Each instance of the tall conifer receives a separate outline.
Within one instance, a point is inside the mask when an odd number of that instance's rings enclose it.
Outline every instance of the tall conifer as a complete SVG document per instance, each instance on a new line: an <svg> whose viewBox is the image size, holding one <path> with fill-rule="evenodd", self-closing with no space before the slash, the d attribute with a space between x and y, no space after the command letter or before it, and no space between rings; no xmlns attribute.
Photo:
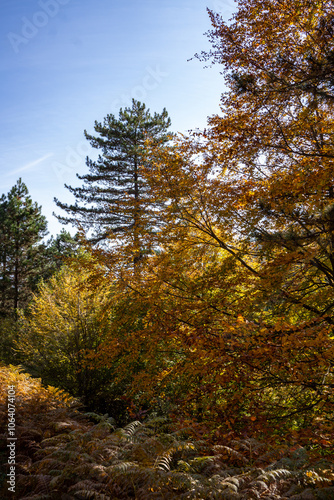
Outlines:
<svg viewBox="0 0 334 500"><path fill-rule="evenodd" d="M7 195L2 195L0 199L0 312L2 316L15 315L18 308L25 306L31 292L31 285L38 279L39 268L36 264L41 248L38 244L47 233L47 223L45 218L41 213L41 207L34 203L29 195L26 186L20 178Z"/></svg>
<svg viewBox="0 0 334 500"><path fill-rule="evenodd" d="M55 199L57 206L66 211L69 217L56 216L62 223L70 223L91 231L90 238L93 243L103 243L111 236L116 234L118 238L127 237L131 238L134 251L134 260L140 257L141 250L140 235L144 226L146 231L150 225L150 218L149 213L153 207L149 205L148 194L148 187L140 171L141 166L145 165L145 140L149 139L154 142L161 143L167 142L170 137L167 131L171 123L165 108L160 114L154 112L153 116L143 103L133 100L131 108L120 109L118 120L113 114L109 114L104 119L103 123L95 122L95 129L97 136L90 135L86 130L84 135L94 148L99 149L101 153L96 161L87 158L86 163L89 169L89 173L77 176L83 183L82 187L64 186L74 195L76 200L75 204L69 205Z"/></svg>

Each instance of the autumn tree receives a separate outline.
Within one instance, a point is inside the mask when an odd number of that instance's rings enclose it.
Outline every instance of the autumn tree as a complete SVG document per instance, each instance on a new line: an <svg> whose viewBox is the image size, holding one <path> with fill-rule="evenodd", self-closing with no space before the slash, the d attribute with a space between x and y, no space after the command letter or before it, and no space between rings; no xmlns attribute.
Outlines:
<svg viewBox="0 0 334 500"><path fill-rule="evenodd" d="M159 235L161 252L151 259L139 283L129 284L151 303L151 307L137 340L157 347L156 360L160 349L172 353L171 344L176 342L169 369L155 372L156 387L161 387L161 375L167 381L188 380L187 408L194 407L203 418L203 408L210 409L208 418L228 418L238 429L309 427L317 418L326 419L333 410L333 263L333 117L330 76L326 72L315 75L313 61L329 61L333 40L329 35L332 16L331 3L254 1L243 2L230 23L224 23L220 16L210 11L213 28L210 35L214 50L203 57L224 65L227 88L221 99L222 115L211 117L206 131L176 142L173 147L150 147L150 168L144 171L152 193L169 201L161 213L164 223ZM156 341L165 338L165 349ZM204 258L201 266L198 256L202 251Z"/></svg>
<svg viewBox="0 0 334 500"><path fill-rule="evenodd" d="M114 235L119 239L130 238L133 247L134 259L139 259L141 254L140 234L152 228L150 214L154 208L149 204L147 186L140 170L144 162L145 142L147 136L157 143L165 143L169 138L167 131L171 122L165 109L160 113L151 114L144 104L133 100L132 107L120 109L118 119L112 114L107 115L103 123L95 122L96 137L85 131L85 137L94 148L102 151L97 160L86 159L89 173L77 177L84 182L83 187L76 187L66 186L76 199L76 205L69 205L56 200L57 206L69 213L68 217L57 217L60 221L82 227L93 232L90 236L93 243L105 242Z"/></svg>
<svg viewBox="0 0 334 500"><path fill-rule="evenodd" d="M332 83L329 69L333 52L333 30L332 2L316 3L304 2L265 2L249 1L241 4L231 24L226 24L219 15L210 12L213 28L209 33L214 50L203 57L223 65L230 90L223 95L221 104L224 115L210 118L210 140L220 167L228 166L229 178L238 185L235 201L231 207L238 220L242 233L251 235L268 262L266 274L276 280L277 293L274 300L297 305L310 317L325 315L329 316L333 307L333 202L333 116ZM276 277L287 277L280 285Z"/></svg>
<svg viewBox="0 0 334 500"><path fill-rule="evenodd" d="M0 256L1 298L1 315L16 315L17 309L25 306L31 295L31 289L40 272L39 261L42 250L41 240L47 233L47 225L45 217L41 213L41 207L34 203L29 195L26 186L20 178L7 195L3 194L0 200Z"/></svg>
<svg viewBox="0 0 334 500"><path fill-rule="evenodd" d="M26 314L21 316L20 325L21 329L17 343L17 347L22 357L24 365L34 373L41 377L45 383L52 383L78 396L82 397L85 404L89 405L97 401L96 395L105 384L111 381L107 370L91 370L87 368L85 362L90 352L94 353L104 338L110 327L110 312L106 306L110 300L110 284L106 282L95 287L90 284L92 271L82 269L74 259L71 264L64 266L47 281L40 283L38 291L34 296L27 310ZM97 273L96 266L87 255L82 255L80 259L89 261L88 267L94 268Z"/></svg>

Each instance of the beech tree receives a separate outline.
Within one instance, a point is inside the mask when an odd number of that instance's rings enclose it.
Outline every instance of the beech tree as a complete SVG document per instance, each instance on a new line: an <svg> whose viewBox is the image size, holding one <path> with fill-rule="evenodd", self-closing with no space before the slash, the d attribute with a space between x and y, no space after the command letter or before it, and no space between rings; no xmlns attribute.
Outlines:
<svg viewBox="0 0 334 500"><path fill-rule="evenodd" d="M167 131L171 123L165 108L160 114L156 113L152 115L145 105L133 99L131 108L120 109L118 118L111 114L107 115L103 123L95 122L96 137L85 131L85 136L90 142L93 147L101 151L97 161L87 158L88 174L76 176L85 183L80 187L65 186L76 197L76 203L72 206L55 199L57 206L69 213L68 217L57 216L64 223L70 223L88 230L94 230L90 236L92 243L103 243L115 234L119 238L130 237L133 247L134 259L140 259L140 233L148 230L152 224L150 217L153 207L149 204L147 186L139 168L144 165L145 141L148 137L156 143L165 143L169 138Z"/></svg>
<svg viewBox="0 0 334 500"><path fill-rule="evenodd" d="M25 316L21 318L21 330L17 344L17 348L22 355L24 364L35 373L42 377L44 382L51 383L56 383L58 387L68 390L73 394L82 397L86 405L91 404L96 392L111 380L107 370L89 370L85 363L90 351L94 352L102 341L110 327L110 313L106 308L106 304L109 300L110 284L106 282L102 285L94 287L90 286L91 271L78 268L74 260L70 265L64 266L47 281L39 284L38 290L30 303ZM88 257L82 254L81 258L88 261L90 266L94 269L94 264Z"/></svg>
<svg viewBox="0 0 334 500"><path fill-rule="evenodd" d="M0 199L0 279L1 301L1 315L6 316L12 314L16 315L17 309L26 305L31 293L32 284L38 279L40 271L38 260L44 247L40 243L42 239L47 233L47 225L45 217L41 213L41 207L34 203L29 195L26 186L20 178L7 195L2 195Z"/></svg>
<svg viewBox="0 0 334 500"><path fill-rule="evenodd" d="M257 242L256 250L267 263L264 276L272 278L272 301L289 303L291 308L299 305L306 317L327 315L327 321L332 323L334 270L333 221L333 120L332 77L329 69L333 55L333 2L265 1L249 0L240 5L232 23L226 24L219 15L210 12L213 28L210 33L213 51L204 57L224 66L229 91L222 96L221 105L224 115L211 117L208 135L220 168L229 173L221 181L220 194L228 189L236 194L225 204L227 217L234 217L242 234Z"/></svg>
<svg viewBox="0 0 334 500"><path fill-rule="evenodd" d="M150 168L144 171L152 193L169 201L160 214L164 222L159 235L161 252L153 257L138 281L133 277L129 285L149 307L142 332L131 332L131 346L145 344L150 350L150 375L142 378L145 392L155 386L158 392L186 380L185 411L193 407L199 416L206 407L208 419L227 419L238 430L304 427L311 431L312 422L325 422L334 409L333 392L334 251L333 198L333 106L329 73L320 73L315 77L314 60L329 64L334 39L328 35L331 29L333 2L249 0L241 3L231 23L225 23L221 17L211 12L213 52L203 57L223 65L228 89L221 98L221 114L211 117L206 131L175 143L174 147L151 147ZM164 360L166 369L161 371L155 362L167 350ZM112 350L107 348L101 355L111 362Z"/></svg>

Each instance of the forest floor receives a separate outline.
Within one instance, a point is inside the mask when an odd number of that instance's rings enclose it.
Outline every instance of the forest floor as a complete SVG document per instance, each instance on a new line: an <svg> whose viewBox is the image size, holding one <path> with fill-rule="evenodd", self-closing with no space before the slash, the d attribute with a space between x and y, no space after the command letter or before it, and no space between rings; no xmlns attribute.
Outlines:
<svg viewBox="0 0 334 500"><path fill-rule="evenodd" d="M44 388L39 379L31 378L17 367L0 366L0 419L3 432L0 436L0 455L6 466L1 475L0 499L39 500L95 499L100 500L147 499L253 499L334 500L334 460L332 444L324 440L321 452L315 453L314 448L291 442L275 443L249 437L240 439L234 433L214 439L207 436L200 425L172 422L163 416L152 417L142 422L134 421L122 428L117 428L113 418L80 411L77 401L61 391L50 387Z"/></svg>

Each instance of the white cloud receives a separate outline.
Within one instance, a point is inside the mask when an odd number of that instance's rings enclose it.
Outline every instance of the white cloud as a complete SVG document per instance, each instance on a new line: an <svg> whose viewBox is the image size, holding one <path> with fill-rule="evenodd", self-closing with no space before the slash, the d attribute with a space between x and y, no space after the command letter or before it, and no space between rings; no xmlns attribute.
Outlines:
<svg viewBox="0 0 334 500"><path fill-rule="evenodd" d="M50 153L38 159L28 163L17 169L13 171L8 172L7 176L15 174L15 175L24 171L26 171L41 163L47 159L53 156L53 153Z"/></svg>

